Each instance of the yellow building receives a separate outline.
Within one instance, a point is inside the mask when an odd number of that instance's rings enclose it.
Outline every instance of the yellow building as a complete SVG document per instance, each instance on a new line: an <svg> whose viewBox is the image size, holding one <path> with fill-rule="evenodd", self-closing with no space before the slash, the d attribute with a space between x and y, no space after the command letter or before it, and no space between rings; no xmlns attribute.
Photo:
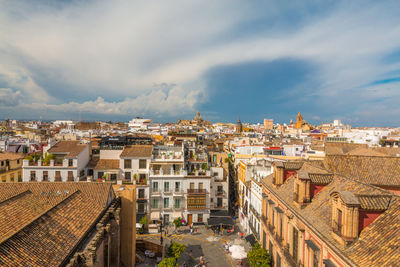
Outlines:
<svg viewBox="0 0 400 267"><path fill-rule="evenodd" d="M22 182L22 162L24 157L21 153L0 152L0 176L1 182Z"/></svg>

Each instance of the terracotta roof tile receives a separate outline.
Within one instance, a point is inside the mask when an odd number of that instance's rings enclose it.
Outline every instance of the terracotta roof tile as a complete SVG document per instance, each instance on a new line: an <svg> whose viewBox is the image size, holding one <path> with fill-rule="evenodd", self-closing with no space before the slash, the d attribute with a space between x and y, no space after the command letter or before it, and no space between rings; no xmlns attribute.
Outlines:
<svg viewBox="0 0 400 267"><path fill-rule="evenodd" d="M0 195L6 194L11 197L0 204L0 266L22 266L29 262L33 266L59 266L79 242L84 235L94 224L115 196L110 183L42 183L6 183L0 185ZM10 193L13 189L21 193L13 198Z"/></svg>
<svg viewBox="0 0 400 267"><path fill-rule="evenodd" d="M66 157L73 158L77 157L88 145L86 144L80 144L80 141L59 141L47 151L50 153L63 153L67 154Z"/></svg>
<svg viewBox="0 0 400 267"><path fill-rule="evenodd" d="M20 153L18 153L4 152L0 151L0 161L7 160L15 160L24 158L24 155Z"/></svg>
<svg viewBox="0 0 400 267"><path fill-rule="evenodd" d="M327 169L334 173L339 174L364 183L376 185L391 186L400 186L400 157L381 157L361 156L339 155L327 155L324 160L324 163Z"/></svg>
<svg viewBox="0 0 400 267"><path fill-rule="evenodd" d="M119 160L107 159L100 159L96 164L94 167L94 169L98 169L103 170L111 169L116 170L114 169L119 169L119 165L120 161Z"/></svg>
<svg viewBox="0 0 400 267"><path fill-rule="evenodd" d="M152 156L153 146L147 145L132 145L134 146L127 147L126 146L121 154L121 158L128 157L148 158Z"/></svg>

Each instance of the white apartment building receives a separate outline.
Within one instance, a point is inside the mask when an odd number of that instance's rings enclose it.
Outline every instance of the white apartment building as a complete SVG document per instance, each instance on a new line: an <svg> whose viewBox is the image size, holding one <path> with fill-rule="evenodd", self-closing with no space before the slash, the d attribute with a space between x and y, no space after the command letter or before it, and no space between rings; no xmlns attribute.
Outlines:
<svg viewBox="0 0 400 267"><path fill-rule="evenodd" d="M260 240L261 224L262 202L262 191L261 180L265 177L273 172L272 163L270 158L252 158L245 162L241 161L239 164L239 196L241 204L239 210L239 214L240 222L246 234L253 234L257 240Z"/></svg>
<svg viewBox="0 0 400 267"><path fill-rule="evenodd" d="M154 148L150 169L151 197L151 220L159 221L162 218L166 222L171 222L176 218L180 217L185 219L189 223L202 223L206 222L210 216L210 202L212 175L210 170L195 169L190 174L184 166L188 166L184 156L184 146L175 147L171 146L159 146Z"/></svg>
<svg viewBox="0 0 400 267"><path fill-rule="evenodd" d="M23 182L36 181L75 181L86 180L85 168L89 161L89 145L80 143L79 141L59 141L46 151L48 153L53 154L54 158L48 163L44 163L41 159L36 162L31 162L28 160L23 160Z"/></svg>
<svg viewBox="0 0 400 267"><path fill-rule="evenodd" d="M210 210L228 210L229 185L228 182L228 175L222 167L211 167L210 170L212 178L210 188Z"/></svg>
<svg viewBox="0 0 400 267"><path fill-rule="evenodd" d="M120 155L119 167L121 171L121 179L128 182L133 181L136 185L136 196L137 200L136 209L136 217L138 223L142 217L150 214L150 187L149 189L150 181L149 175L150 173L150 169L153 151L153 146L149 145L132 145L134 146L125 147Z"/></svg>

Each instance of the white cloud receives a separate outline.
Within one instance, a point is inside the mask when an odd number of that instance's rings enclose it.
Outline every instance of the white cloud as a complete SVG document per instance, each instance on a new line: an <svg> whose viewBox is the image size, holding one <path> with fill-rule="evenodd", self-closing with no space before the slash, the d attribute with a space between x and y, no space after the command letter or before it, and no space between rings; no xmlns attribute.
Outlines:
<svg viewBox="0 0 400 267"><path fill-rule="evenodd" d="M18 105L19 101L21 98L21 92L19 91L14 91L10 88L0 88L0 105L7 106L14 106Z"/></svg>
<svg viewBox="0 0 400 267"><path fill-rule="evenodd" d="M254 60L264 60L269 61L282 58L298 58L313 62L319 67L315 78L320 81L321 87L310 89L314 95L339 100L342 93L367 84L400 67L395 64L383 64L380 58L400 47L400 19L398 15L399 7L393 2L365 5L341 2L324 17L305 17L302 28L287 33L286 29L280 31L279 26L264 26L278 28L268 35L265 30L252 34L244 34L247 28L238 29L247 21L261 19L260 15L273 18L288 10L283 7L272 3L262 13L256 6L230 1L218 1L211 4L189 1L79 1L53 6L33 4L29 1L0 2L0 83L19 91L23 96L21 106L27 108L45 108L58 111L79 110L83 112L114 115L130 113L157 115L173 115L192 111L201 101L205 101L206 89L202 80L202 74L214 66ZM152 87L154 83L179 84L166 89ZM84 101L73 97L83 91L88 96ZM392 89L391 94L400 96L398 89ZM110 98L124 100L111 102ZM53 87L54 81L61 86ZM241 38L235 38L235 34L240 34ZM66 89L60 94L60 87Z"/></svg>

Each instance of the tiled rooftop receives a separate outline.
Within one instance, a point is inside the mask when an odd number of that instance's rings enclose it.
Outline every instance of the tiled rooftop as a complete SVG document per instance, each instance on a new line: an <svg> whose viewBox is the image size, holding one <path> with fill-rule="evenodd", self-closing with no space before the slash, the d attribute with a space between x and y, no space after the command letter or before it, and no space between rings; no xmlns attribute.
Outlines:
<svg viewBox="0 0 400 267"><path fill-rule="evenodd" d="M44 183L8 183L0 185L0 196L4 196L0 205L0 266L22 266L29 263L33 266L59 266L79 242L86 232L92 227L114 197L114 193L110 183Z"/></svg>

